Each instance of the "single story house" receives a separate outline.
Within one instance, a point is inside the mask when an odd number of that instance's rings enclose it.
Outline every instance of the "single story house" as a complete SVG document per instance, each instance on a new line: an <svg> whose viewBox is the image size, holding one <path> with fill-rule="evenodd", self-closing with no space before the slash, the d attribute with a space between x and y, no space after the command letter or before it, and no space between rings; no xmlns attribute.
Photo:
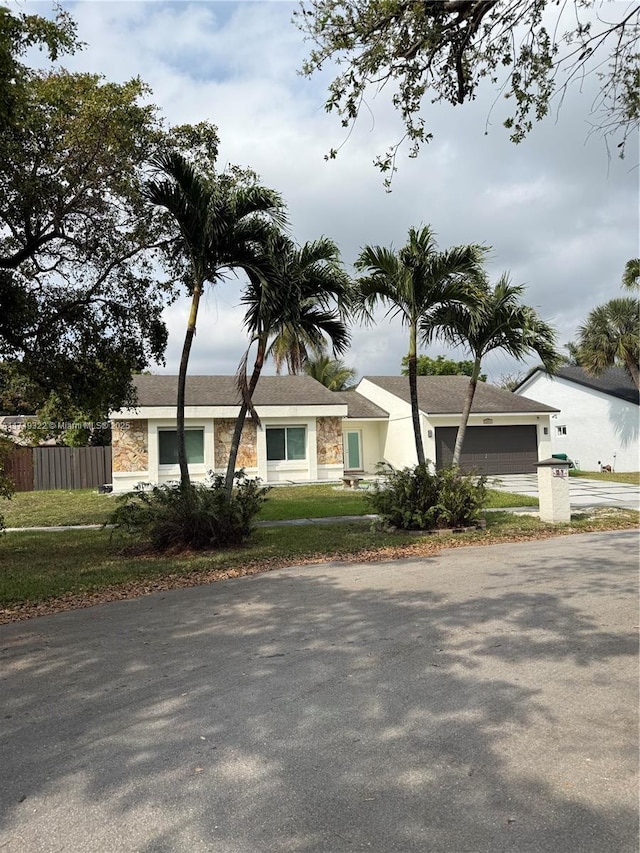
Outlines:
<svg viewBox="0 0 640 853"><path fill-rule="evenodd" d="M573 365L563 365L552 378L542 367L535 369L515 390L516 395L543 401L559 410L551 419L551 444L553 453L566 453L582 470L598 470L600 466L609 465L614 470L622 472L638 471L640 466L640 394L626 371L618 367L610 368L598 377L590 376L583 368Z"/></svg>
<svg viewBox="0 0 640 853"><path fill-rule="evenodd" d="M364 377L355 391L333 393L309 376L263 376L256 389L254 403L261 422L259 428L248 418L243 430L237 466L268 483L339 480L345 473L372 473L380 460L401 468L416 463L407 377ZM177 376L135 376L138 406L112 413L112 484L115 492L130 491L139 481L161 483L177 479L176 422ZM465 441L462 466L489 474L533 472L536 460L550 456L549 417L556 409L479 382ZM240 400L234 376L191 376L187 377L185 417L187 454L193 480L203 480L210 469L224 474ZM468 385L467 377L418 377L418 388L425 453L438 467L450 463L462 405Z"/></svg>

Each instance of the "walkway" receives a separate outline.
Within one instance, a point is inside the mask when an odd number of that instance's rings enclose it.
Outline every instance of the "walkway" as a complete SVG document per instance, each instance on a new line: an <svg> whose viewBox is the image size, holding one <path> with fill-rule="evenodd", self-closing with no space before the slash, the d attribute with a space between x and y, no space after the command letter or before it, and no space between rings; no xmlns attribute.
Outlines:
<svg viewBox="0 0 640 853"><path fill-rule="evenodd" d="M569 488L571 509L575 511L588 507L601 506L612 506L621 508L640 509L640 486L628 484L582 478L571 477L569 481ZM513 475L503 475L499 478L490 477L488 485L492 488L538 498L537 474L515 474Z"/></svg>

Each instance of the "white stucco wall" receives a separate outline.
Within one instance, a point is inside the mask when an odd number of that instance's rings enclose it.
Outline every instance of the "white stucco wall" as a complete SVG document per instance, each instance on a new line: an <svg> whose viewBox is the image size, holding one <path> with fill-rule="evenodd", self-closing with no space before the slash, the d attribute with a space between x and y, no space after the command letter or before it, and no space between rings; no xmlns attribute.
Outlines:
<svg viewBox="0 0 640 853"><path fill-rule="evenodd" d="M344 438L347 432L355 430L360 431L361 437L362 470L367 473L375 473L377 464L384 460L384 446L387 429L387 421L374 421L345 419L342 426ZM345 467L346 465L346 453L345 455Z"/></svg>
<svg viewBox="0 0 640 853"><path fill-rule="evenodd" d="M389 413L386 431L383 435L383 445L381 449L384 460L398 469L416 465L416 454L410 404L405 402L366 379L362 379L356 390L368 399ZM427 437L424 429L425 423L423 419L423 436Z"/></svg>
<svg viewBox="0 0 640 853"><path fill-rule="evenodd" d="M559 408L560 413L551 417L550 426L551 453L565 453L584 470L595 471L599 469L599 462L621 472L640 470L639 458L640 408L634 404L560 378L553 378L541 373L537 373L515 393ZM557 427L566 427L566 434L560 434Z"/></svg>

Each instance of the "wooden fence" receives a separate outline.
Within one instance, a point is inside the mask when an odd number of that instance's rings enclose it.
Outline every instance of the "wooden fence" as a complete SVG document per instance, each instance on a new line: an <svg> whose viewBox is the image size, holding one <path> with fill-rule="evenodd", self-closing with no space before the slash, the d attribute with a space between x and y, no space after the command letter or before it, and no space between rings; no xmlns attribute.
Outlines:
<svg viewBox="0 0 640 853"><path fill-rule="evenodd" d="M32 491L34 487L34 477L33 448L25 447L17 447L12 449L7 458L4 467L4 472L15 484L16 491Z"/></svg>
<svg viewBox="0 0 640 853"><path fill-rule="evenodd" d="M38 447L36 448L17 448L10 453L5 469L7 474L16 484L16 490L20 491L93 488L111 482L111 447Z"/></svg>

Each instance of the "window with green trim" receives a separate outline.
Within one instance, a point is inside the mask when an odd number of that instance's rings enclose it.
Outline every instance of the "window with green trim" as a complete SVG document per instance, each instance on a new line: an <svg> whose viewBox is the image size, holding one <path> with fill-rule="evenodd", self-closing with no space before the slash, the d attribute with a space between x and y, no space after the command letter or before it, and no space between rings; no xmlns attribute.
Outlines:
<svg viewBox="0 0 640 853"><path fill-rule="evenodd" d="M177 442L177 430L161 429L158 433L159 465L178 465ZM188 428L185 432L185 444L188 464L204 464L204 429Z"/></svg>
<svg viewBox="0 0 640 853"><path fill-rule="evenodd" d="M287 461L304 460L306 456L306 427L272 427L266 429L267 461Z"/></svg>

